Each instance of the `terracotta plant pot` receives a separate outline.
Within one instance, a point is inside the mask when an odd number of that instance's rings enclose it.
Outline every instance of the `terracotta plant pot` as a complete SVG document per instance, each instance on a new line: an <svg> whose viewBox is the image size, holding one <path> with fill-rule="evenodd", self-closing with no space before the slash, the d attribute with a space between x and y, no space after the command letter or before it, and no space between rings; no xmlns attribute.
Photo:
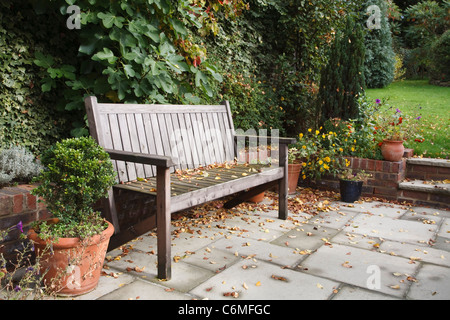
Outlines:
<svg viewBox="0 0 450 320"><path fill-rule="evenodd" d="M41 274L45 274L43 280L47 289L60 295L66 295L73 296L83 294L93 290L97 286L103 265L110 238L114 232L114 228L112 224L108 222L108 228L100 234L82 241L78 238L61 238L49 248L47 241L40 239L37 233L31 228L27 236L34 244L36 255L41 256Z"/></svg>
<svg viewBox="0 0 450 320"><path fill-rule="evenodd" d="M296 188L298 184L298 180L300 175L302 164L300 163L296 163L292 164L288 164L288 192L289 194L293 194L296 192Z"/></svg>
<svg viewBox="0 0 450 320"><path fill-rule="evenodd" d="M264 200L265 192L262 192L252 197L247 200L248 202L257 203L262 202Z"/></svg>
<svg viewBox="0 0 450 320"><path fill-rule="evenodd" d="M383 140L383 144L381 146L381 152L382 154L384 159L388 161L395 161L393 162L401 161L404 151L403 141L402 141Z"/></svg>

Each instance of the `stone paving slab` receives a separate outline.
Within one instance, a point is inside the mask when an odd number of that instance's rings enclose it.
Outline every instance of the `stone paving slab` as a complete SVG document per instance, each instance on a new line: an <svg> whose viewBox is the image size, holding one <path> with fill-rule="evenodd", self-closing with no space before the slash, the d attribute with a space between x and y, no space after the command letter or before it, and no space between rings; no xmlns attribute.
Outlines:
<svg viewBox="0 0 450 320"><path fill-rule="evenodd" d="M450 269L445 267L428 264L423 264L418 273L416 277L418 281L413 283L410 290L408 294L408 298L414 299L429 300L450 300Z"/></svg>
<svg viewBox="0 0 450 320"><path fill-rule="evenodd" d="M227 269L194 289L189 293L208 299L228 299L233 300L237 299L252 300L323 300L331 296L338 286L338 282L299 272L288 269L283 269L269 262L261 261L244 260ZM237 298L233 298L232 293L237 293Z"/></svg>
<svg viewBox="0 0 450 320"><path fill-rule="evenodd" d="M351 222L349 226L344 229L344 231L361 234L373 237L378 237L385 239L414 243L418 243L427 244L429 240L433 238L438 228L437 225L430 225L411 221L395 219L374 215L360 214Z"/></svg>
<svg viewBox="0 0 450 320"><path fill-rule="evenodd" d="M196 297L192 296L188 294L170 290L166 287L152 283L139 279L135 279L134 281L126 285L122 286L116 290L109 293L99 298L99 300L191 300Z"/></svg>
<svg viewBox="0 0 450 320"><path fill-rule="evenodd" d="M401 283L399 278L393 275L398 273L402 275L407 274L414 275L418 267L416 264L409 264L409 259L387 255L381 253L343 245L334 244L320 247L316 252L304 260L301 265L304 269L306 273L343 282L363 288L367 288L378 292L400 297L404 296L409 287L409 283Z"/></svg>
<svg viewBox="0 0 450 320"><path fill-rule="evenodd" d="M253 258L256 260L264 260L280 266L294 266L302 259L301 254L295 253L293 249L285 245L281 246L274 244L256 240L248 239L244 239L236 237L234 237L227 239L221 239L211 244L212 250L219 250L237 255L237 256L246 258L248 257Z"/></svg>
<svg viewBox="0 0 450 320"><path fill-rule="evenodd" d="M364 289L347 285L344 285L339 291L331 300L400 300L400 298L395 297Z"/></svg>

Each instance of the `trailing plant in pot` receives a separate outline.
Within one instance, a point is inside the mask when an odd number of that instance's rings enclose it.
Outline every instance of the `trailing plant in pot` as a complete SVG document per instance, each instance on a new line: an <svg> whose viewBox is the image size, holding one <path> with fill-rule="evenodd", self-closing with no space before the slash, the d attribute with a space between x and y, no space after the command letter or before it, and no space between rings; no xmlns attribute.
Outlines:
<svg viewBox="0 0 450 320"><path fill-rule="evenodd" d="M371 174L367 173L363 170L354 173L350 168L346 168L337 176L339 177L340 189L341 201L351 203L355 201L359 200L360 196L361 196L363 183L369 178L371 177ZM343 159L348 167L349 163L347 159Z"/></svg>
<svg viewBox="0 0 450 320"><path fill-rule="evenodd" d="M401 161L404 151L404 147L403 142L413 137L417 140L423 141L423 138L417 135L417 132L420 125L421 116L411 116L397 108L390 107L386 109L380 109L380 113L377 115L375 131L376 131L379 145L384 159L388 161ZM380 104L382 103L378 98L375 103Z"/></svg>
<svg viewBox="0 0 450 320"><path fill-rule="evenodd" d="M41 272L45 273L44 280L46 287L61 294L74 295L85 293L95 288L98 281L109 241L114 229L112 225L101 217L99 212L93 211L93 204L98 200L106 196L108 191L115 183L115 173L108 154L90 137L67 139L57 143L44 154L41 159L44 169L33 181L41 183L36 188L32 190L32 194L41 197L46 204L49 211L53 216L53 220L36 222L28 235L34 244L37 254L51 242L52 250L42 258L42 265Z"/></svg>

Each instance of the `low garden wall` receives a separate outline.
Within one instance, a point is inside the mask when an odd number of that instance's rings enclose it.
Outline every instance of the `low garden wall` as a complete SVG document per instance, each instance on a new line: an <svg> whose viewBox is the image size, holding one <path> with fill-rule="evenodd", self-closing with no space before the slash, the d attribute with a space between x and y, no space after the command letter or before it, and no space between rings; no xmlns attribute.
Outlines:
<svg viewBox="0 0 450 320"><path fill-rule="evenodd" d="M395 162L347 157L350 162L349 168L356 170L364 170L373 176L363 185L362 196L371 197L375 197L409 203L416 205L446 208L450 209L449 193L440 193L435 190L423 190L426 188L420 188L416 190L406 189L401 186L402 181L425 180L429 182L433 180L445 180L450 178L450 167L443 167L431 165L424 165L420 164L420 159L412 158L412 151L408 148L402 161ZM339 179L333 176L324 176L322 179L314 182L308 181L303 181L300 177L299 184L302 187L311 187L339 192Z"/></svg>
<svg viewBox="0 0 450 320"><path fill-rule="evenodd" d="M356 170L363 170L373 175L363 186L363 191L361 195L371 197L379 197L391 200L397 200L398 184L401 181L406 177L406 158L398 162L393 162L381 160L354 158L349 157L347 158L350 162L349 168ZM324 176L322 179L315 182L310 182L304 183L301 181L299 182L300 186L316 187L322 189L327 189L339 192L339 180L333 176Z"/></svg>
<svg viewBox="0 0 450 320"><path fill-rule="evenodd" d="M33 185L26 184L13 187L8 187L0 189L0 230L4 230L16 225L21 221L23 225L23 232L27 232L30 224L35 221L49 218L50 216L44 204L38 202L36 196L31 195L30 192L34 187ZM11 231L0 245L0 253L3 253L6 259L14 255L14 249L22 249L21 241L19 240L20 230L16 228Z"/></svg>

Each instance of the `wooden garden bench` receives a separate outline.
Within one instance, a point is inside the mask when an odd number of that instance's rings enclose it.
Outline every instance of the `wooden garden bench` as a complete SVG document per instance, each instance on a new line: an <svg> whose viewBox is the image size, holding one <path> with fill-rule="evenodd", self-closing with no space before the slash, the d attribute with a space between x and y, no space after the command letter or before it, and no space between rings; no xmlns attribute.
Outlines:
<svg viewBox="0 0 450 320"><path fill-rule="evenodd" d="M171 239L170 234L171 214L222 197L237 194L237 196L225 204L226 209L232 207L261 192L278 184L279 200L279 219L287 219L288 214L287 201L288 190L287 181L287 169L288 144L296 142L294 138L264 137L250 137L262 141L266 141L272 144L272 163L267 165L234 164L237 154L237 144L244 136L236 134L228 101L218 105L157 105L98 103L96 97L90 96L85 99L90 134L110 155L117 173L118 184L114 187L145 194L156 199L156 212L158 277L162 279L171 279ZM116 233L120 232L113 190L106 201L105 216L114 224ZM194 182L180 177L180 170L195 171L201 175L194 177ZM201 171L209 166L209 170ZM279 158L278 163L273 158Z"/></svg>

